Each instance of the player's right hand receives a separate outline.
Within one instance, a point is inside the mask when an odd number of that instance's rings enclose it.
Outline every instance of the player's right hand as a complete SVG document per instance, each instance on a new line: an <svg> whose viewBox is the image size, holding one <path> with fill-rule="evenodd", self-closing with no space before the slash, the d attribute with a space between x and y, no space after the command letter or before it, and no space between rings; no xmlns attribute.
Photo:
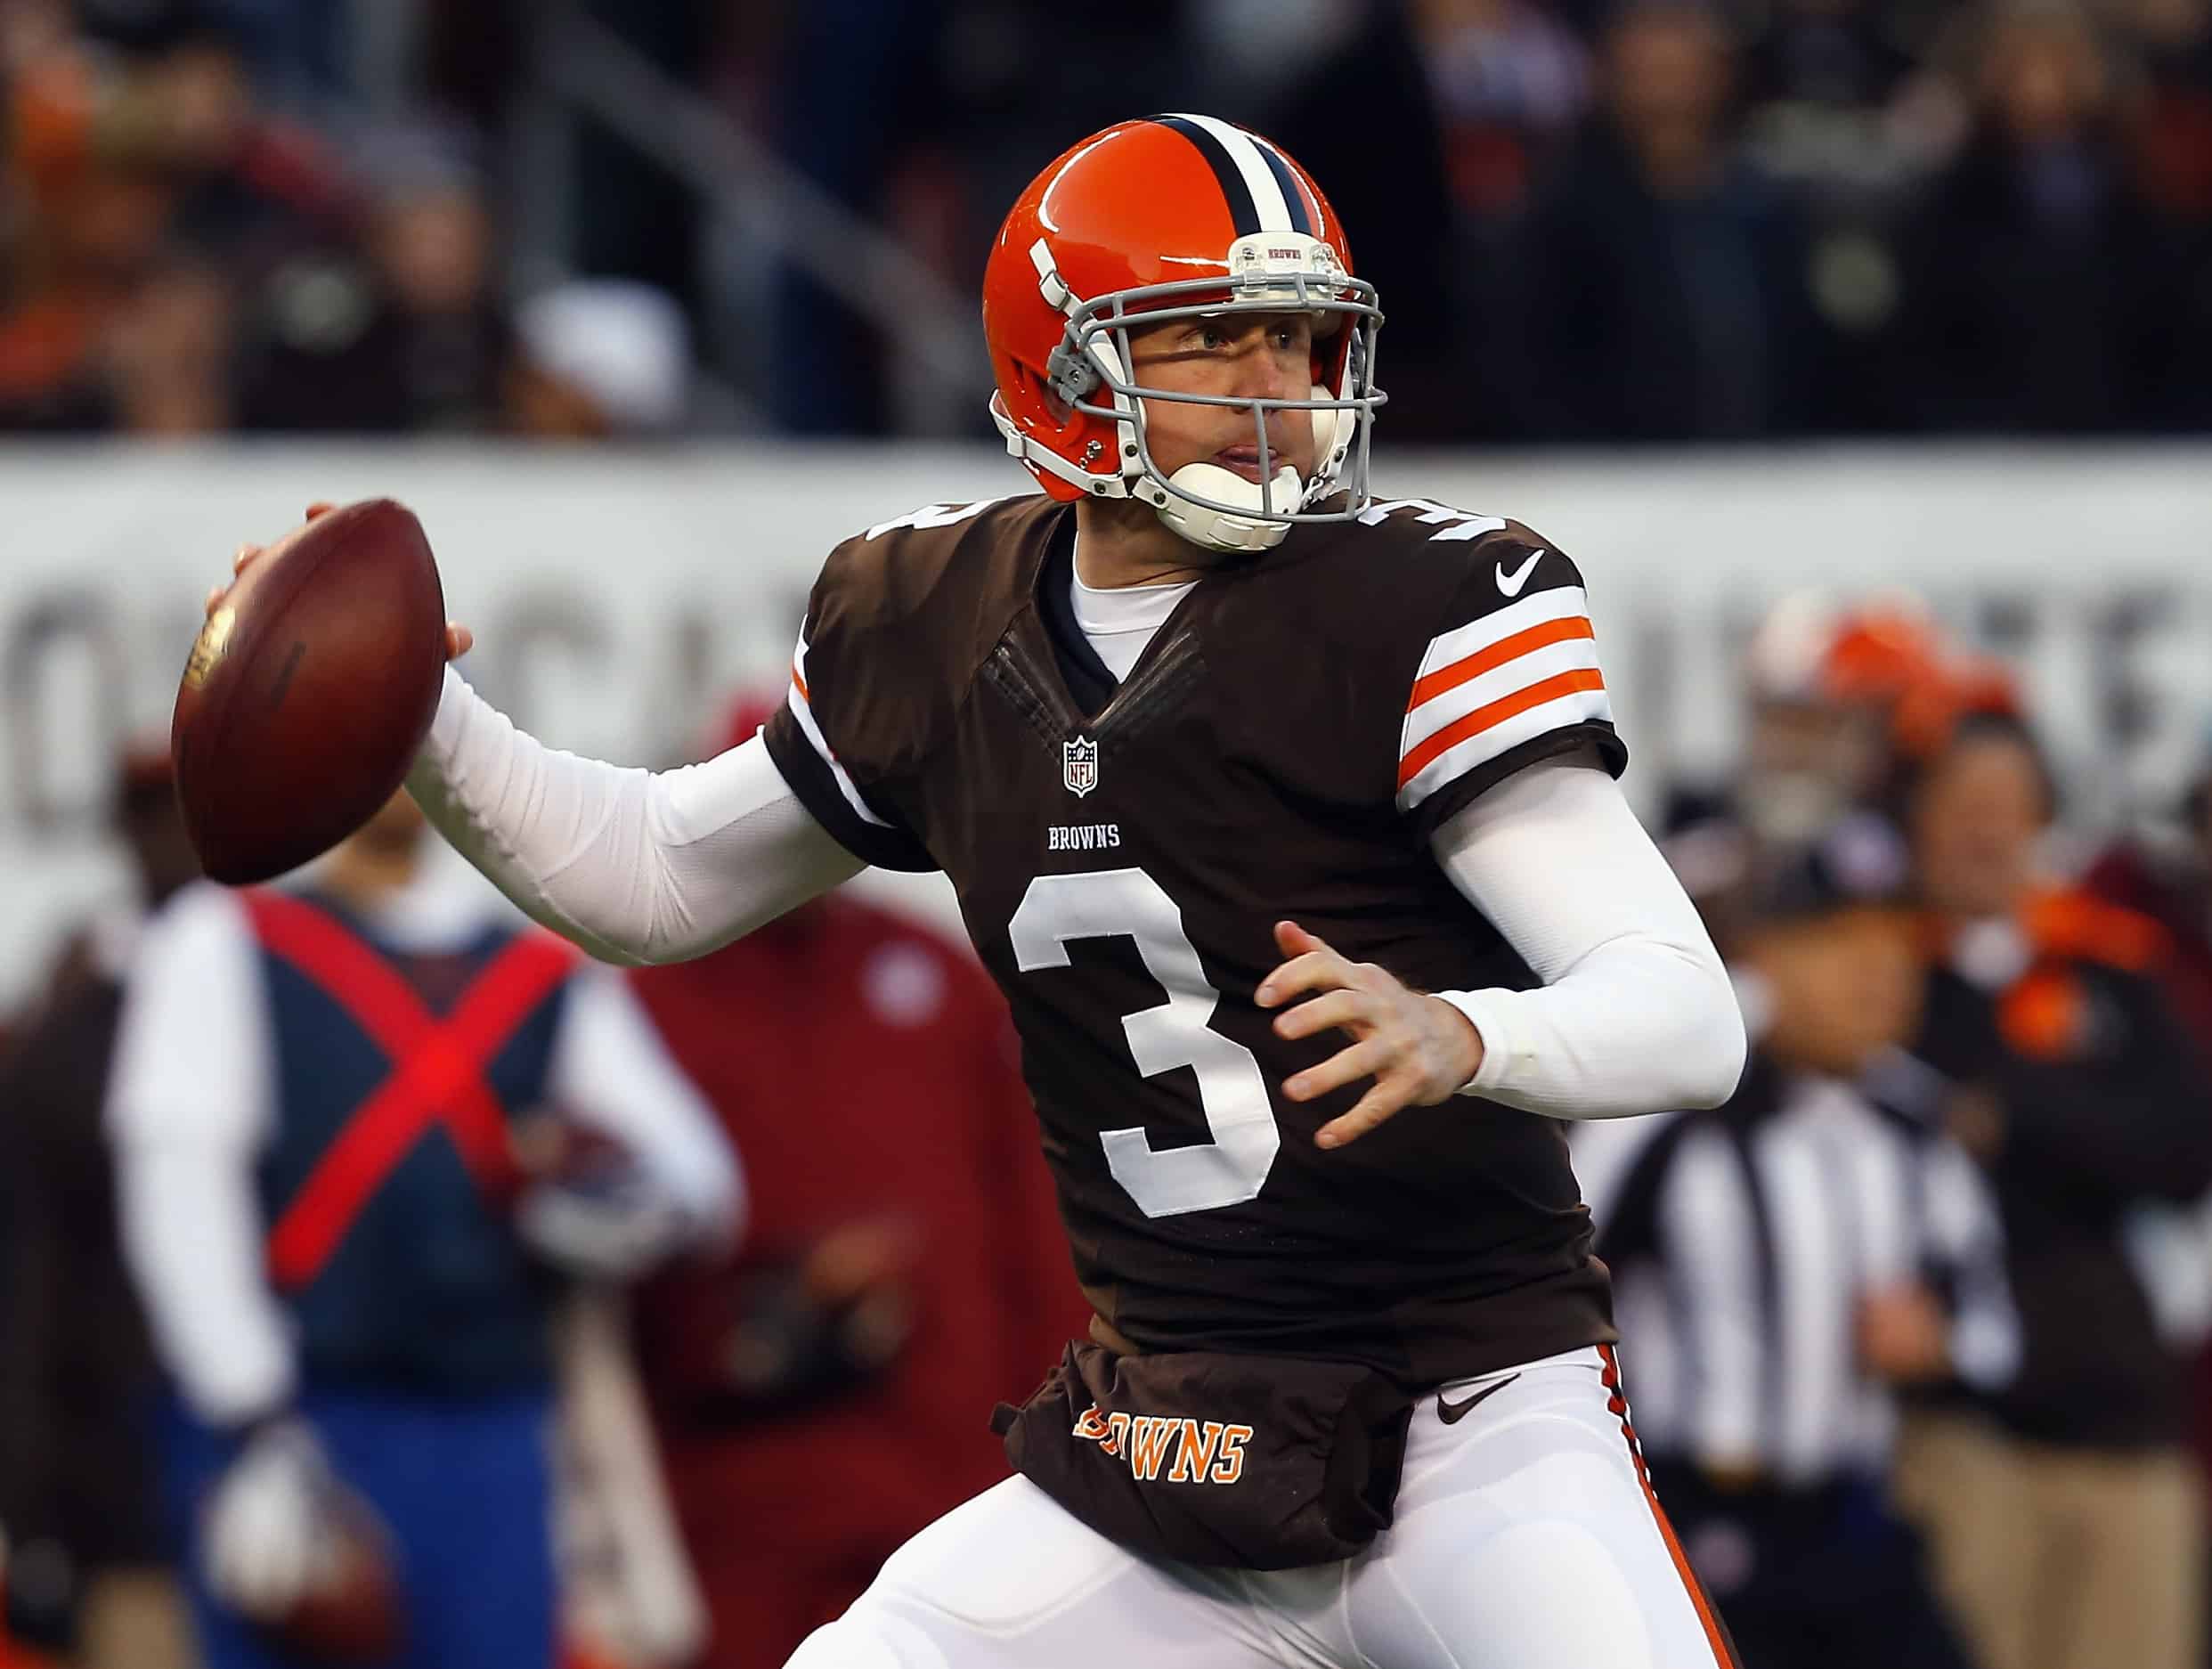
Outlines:
<svg viewBox="0 0 2212 1669"><path fill-rule="evenodd" d="M462 623L448 621L445 630L445 657L449 662L459 659L474 646L473 631ZM240 545L234 555L232 566L233 582L264 553L266 547L251 543ZM229 592L230 585L211 588L204 600L204 615L212 615ZM311 522L336 507L329 501L318 501L306 508L305 518Z"/></svg>
<svg viewBox="0 0 2212 1669"><path fill-rule="evenodd" d="M203 1542L206 1578L214 1595L247 1616L266 1619L280 1618L304 1596L313 1579L327 1497L336 1485L321 1445L312 1430L295 1418L275 1421L256 1431L215 1486L206 1507Z"/></svg>

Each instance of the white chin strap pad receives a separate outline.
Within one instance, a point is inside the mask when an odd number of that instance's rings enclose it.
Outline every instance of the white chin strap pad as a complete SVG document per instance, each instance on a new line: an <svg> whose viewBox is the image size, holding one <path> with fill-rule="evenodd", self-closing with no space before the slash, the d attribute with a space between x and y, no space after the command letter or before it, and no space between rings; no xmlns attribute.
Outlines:
<svg viewBox="0 0 2212 1669"><path fill-rule="evenodd" d="M1314 452L1318 464L1325 468L1334 452L1339 425L1352 414L1342 410L1329 408L1313 410L1309 413L1312 422ZM1324 386L1315 383L1311 386L1309 397L1314 400L1328 400L1335 397Z"/></svg>
<svg viewBox="0 0 2212 1669"><path fill-rule="evenodd" d="M1288 523L1249 517L1205 507L1172 493L1155 508L1162 521L1182 537L1204 548L1225 551L1255 551L1274 548L1289 530ZM1208 462L1194 462L1179 468L1168 478L1170 486L1183 493L1261 513L1263 495L1260 484L1223 467ZM1297 510L1300 503L1304 486L1296 470L1286 465L1276 470L1272 486L1272 509L1277 515Z"/></svg>

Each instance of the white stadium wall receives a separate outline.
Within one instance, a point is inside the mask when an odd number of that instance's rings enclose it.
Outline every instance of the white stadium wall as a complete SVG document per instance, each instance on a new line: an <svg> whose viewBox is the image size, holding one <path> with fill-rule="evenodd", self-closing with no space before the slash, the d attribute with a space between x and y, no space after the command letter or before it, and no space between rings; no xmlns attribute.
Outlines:
<svg viewBox="0 0 2212 1669"><path fill-rule="evenodd" d="M996 451L727 445L667 452L520 452L476 447L133 449L13 444L0 455L0 1004L27 991L63 926L121 883L121 867L98 835L113 745L128 731L161 731L204 594L240 540L275 536L313 499L394 495L419 511L440 558L451 612L478 631L470 677L546 741L626 761L665 761L693 744L729 688L778 684L811 578L825 550L849 533L919 506L1020 491L1023 479ZM2019 663L2083 824L2103 824L2161 800L2212 731L2212 448L1818 449L1589 458L1387 454L1378 488L1526 520L1576 558L1586 574L1615 707L1636 756L1631 787L1647 804L1671 774L1711 775L1731 759L1738 729L1734 650L1768 603L1791 590L1914 590L1976 640ZM937 915L950 902L937 882L890 883L898 896Z"/></svg>

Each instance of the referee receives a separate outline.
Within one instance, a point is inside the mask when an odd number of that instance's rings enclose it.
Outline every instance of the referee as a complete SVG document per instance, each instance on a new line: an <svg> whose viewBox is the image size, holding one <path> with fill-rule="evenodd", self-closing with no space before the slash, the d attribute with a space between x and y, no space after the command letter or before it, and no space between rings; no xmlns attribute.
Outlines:
<svg viewBox="0 0 2212 1669"><path fill-rule="evenodd" d="M1908 1035L1920 1010L1920 979L1901 918L1851 892L1817 852L1776 878L1728 950L1757 1041L1737 1094L1720 1109L1625 1122L1576 1153L1615 1292L1642 1447L1689 1557L1728 1621L1746 1663L1841 1669L1877 1663L1909 1669L1960 1669L1966 1663L1923 1578L1916 1540L1888 1508L1885 1483L1897 1386L2009 1373L2017 1334L2002 1296L1948 1311L1936 1291L1987 1292L1986 1283L1931 1281L1948 1250L1932 1243L1923 1198L1930 1167L1951 1159L1910 1140L1854 1087L1866 1068Z"/></svg>

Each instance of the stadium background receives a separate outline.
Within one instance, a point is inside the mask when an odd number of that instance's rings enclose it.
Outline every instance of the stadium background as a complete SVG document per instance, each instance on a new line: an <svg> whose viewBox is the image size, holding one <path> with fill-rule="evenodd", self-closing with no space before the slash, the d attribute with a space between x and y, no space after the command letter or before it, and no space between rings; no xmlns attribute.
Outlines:
<svg viewBox="0 0 2212 1669"><path fill-rule="evenodd" d="M1279 137L1329 188L1386 309L1377 488L1522 517L1574 555L1588 577L1639 805L1655 820L1673 787L1725 781L1741 756L1744 645L1780 598L1911 594L1964 643L2008 662L2066 791L2050 862L2064 870L2125 831L2166 831L2212 739L2212 8L2200 0L1972 6L1906 0L1601 5L1587 0L1136 0L1070 21L1053 9L980 0L0 0L0 1003L32 1006L62 934L124 880L106 831L118 752L161 729L201 596L239 541L273 537L312 500L391 494L419 511L439 554L451 612L478 631L471 680L542 739L626 762L694 757L734 690L775 687L817 562L835 539L918 506L1021 490L988 435L974 288L995 219L1036 166L1096 125L1149 109L1200 108ZM867 879L900 908L949 924L940 883Z"/></svg>

